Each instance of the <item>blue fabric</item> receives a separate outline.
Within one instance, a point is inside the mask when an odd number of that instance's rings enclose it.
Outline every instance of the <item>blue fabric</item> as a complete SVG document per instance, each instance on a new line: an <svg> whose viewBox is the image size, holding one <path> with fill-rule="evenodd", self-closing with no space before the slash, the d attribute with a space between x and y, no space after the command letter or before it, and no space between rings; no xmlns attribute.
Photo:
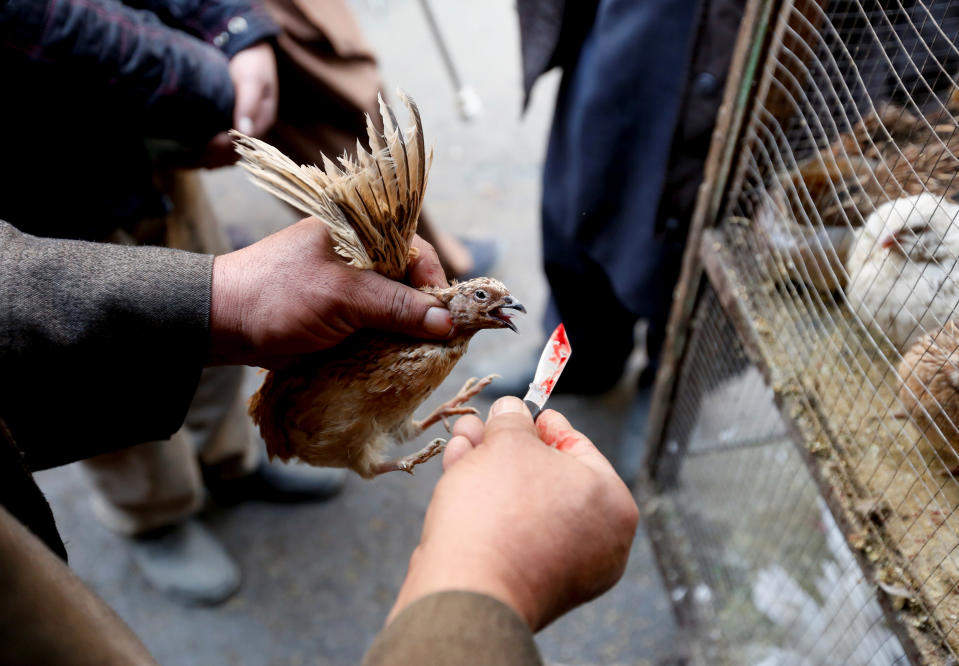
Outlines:
<svg viewBox="0 0 959 666"><path fill-rule="evenodd" d="M9 0L0 3L0 69L3 73L4 102L0 107L0 123L5 128L5 166L0 168L5 193L0 198L0 216L27 231L40 235L95 240L126 224L165 213L164 204L153 185L153 169L144 137L166 140L170 144L201 148L214 134L231 127L234 93L227 62L232 50L275 34L278 29L263 9L242 0L152 0L146 2L156 13L114 0ZM209 43L227 30L231 19L242 16L247 28L223 42L221 49Z"/></svg>
<svg viewBox="0 0 959 666"><path fill-rule="evenodd" d="M698 0L602 0L593 28L583 45L576 67L566 75L559 94L544 172L543 203L544 260L549 274L550 267L595 264L601 268L620 303L637 318L659 315L672 287L659 278L664 260L679 261L669 246L668 231L656 218L681 99Z"/></svg>

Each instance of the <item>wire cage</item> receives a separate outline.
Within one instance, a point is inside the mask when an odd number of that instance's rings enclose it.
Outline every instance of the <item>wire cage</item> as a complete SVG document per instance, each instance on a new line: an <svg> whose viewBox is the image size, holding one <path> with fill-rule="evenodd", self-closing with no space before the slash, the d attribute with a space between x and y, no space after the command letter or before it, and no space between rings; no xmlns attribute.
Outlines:
<svg viewBox="0 0 959 666"><path fill-rule="evenodd" d="M959 322L959 244L959 2L928 0L751 0L747 6L692 228L653 402L646 465L655 492L648 504L654 547L679 620L696 628L711 663L786 664L959 663Z"/></svg>

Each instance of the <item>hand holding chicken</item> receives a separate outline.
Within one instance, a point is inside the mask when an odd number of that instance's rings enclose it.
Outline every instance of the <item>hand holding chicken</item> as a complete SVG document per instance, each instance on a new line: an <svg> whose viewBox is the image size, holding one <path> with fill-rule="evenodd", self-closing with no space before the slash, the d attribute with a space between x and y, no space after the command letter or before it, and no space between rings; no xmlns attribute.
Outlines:
<svg viewBox="0 0 959 666"><path fill-rule="evenodd" d="M420 291L448 309L452 328L446 340L431 341L369 329L357 331L335 347L299 358L290 366L271 371L250 404L250 412L266 442L269 454L285 460L296 457L312 465L349 467L365 478L393 470L409 471L440 452L446 442L438 438L416 453L391 461L384 454L390 440L403 443L450 416L476 412L463 405L494 378L470 379L456 395L420 421L412 419L413 412L445 379L466 350L472 335L485 328L514 328L509 310L526 311L501 282L490 278L478 278L447 287L425 286ZM405 131L399 129L393 112L381 102L384 131L381 135L368 120L370 153L358 145L356 161L344 156L338 166L324 156L324 168L297 165L266 143L237 133L237 150L256 184L326 223L334 244L332 250L349 265L361 271L372 270L394 280L403 279L418 256L414 238L432 155L425 150L419 113L413 101L403 98L414 124Z"/></svg>

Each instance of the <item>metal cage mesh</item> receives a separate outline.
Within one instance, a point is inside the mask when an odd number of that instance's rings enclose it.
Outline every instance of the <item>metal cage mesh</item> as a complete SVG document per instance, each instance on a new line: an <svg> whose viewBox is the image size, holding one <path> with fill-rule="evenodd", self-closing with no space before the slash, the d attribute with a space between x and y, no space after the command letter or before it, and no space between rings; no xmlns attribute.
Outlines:
<svg viewBox="0 0 959 666"><path fill-rule="evenodd" d="M959 305L959 87L959 2L871 0L752 2L757 17L768 10L768 30L745 34L763 48L745 106L721 202L695 250L706 276L691 317L680 324L689 330L653 472L662 493L666 537L681 535L688 564L671 571L674 597L714 624L718 643L734 663L878 663L955 661L959 645L959 449L959 329L950 324Z"/></svg>

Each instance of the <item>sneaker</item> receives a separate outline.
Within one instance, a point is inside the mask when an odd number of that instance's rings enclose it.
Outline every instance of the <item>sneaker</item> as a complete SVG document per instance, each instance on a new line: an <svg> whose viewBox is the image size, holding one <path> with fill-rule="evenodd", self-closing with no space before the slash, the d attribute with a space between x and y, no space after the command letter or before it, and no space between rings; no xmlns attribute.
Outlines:
<svg viewBox="0 0 959 666"><path fill-rule="evenodd" d="M198 521L192 519L180 524L156 530L129 539L133 559L144 578L155 588L166 595L184 604L209 606L221 604L239 590L241 579L240 569L214 535Z"/></svg>

